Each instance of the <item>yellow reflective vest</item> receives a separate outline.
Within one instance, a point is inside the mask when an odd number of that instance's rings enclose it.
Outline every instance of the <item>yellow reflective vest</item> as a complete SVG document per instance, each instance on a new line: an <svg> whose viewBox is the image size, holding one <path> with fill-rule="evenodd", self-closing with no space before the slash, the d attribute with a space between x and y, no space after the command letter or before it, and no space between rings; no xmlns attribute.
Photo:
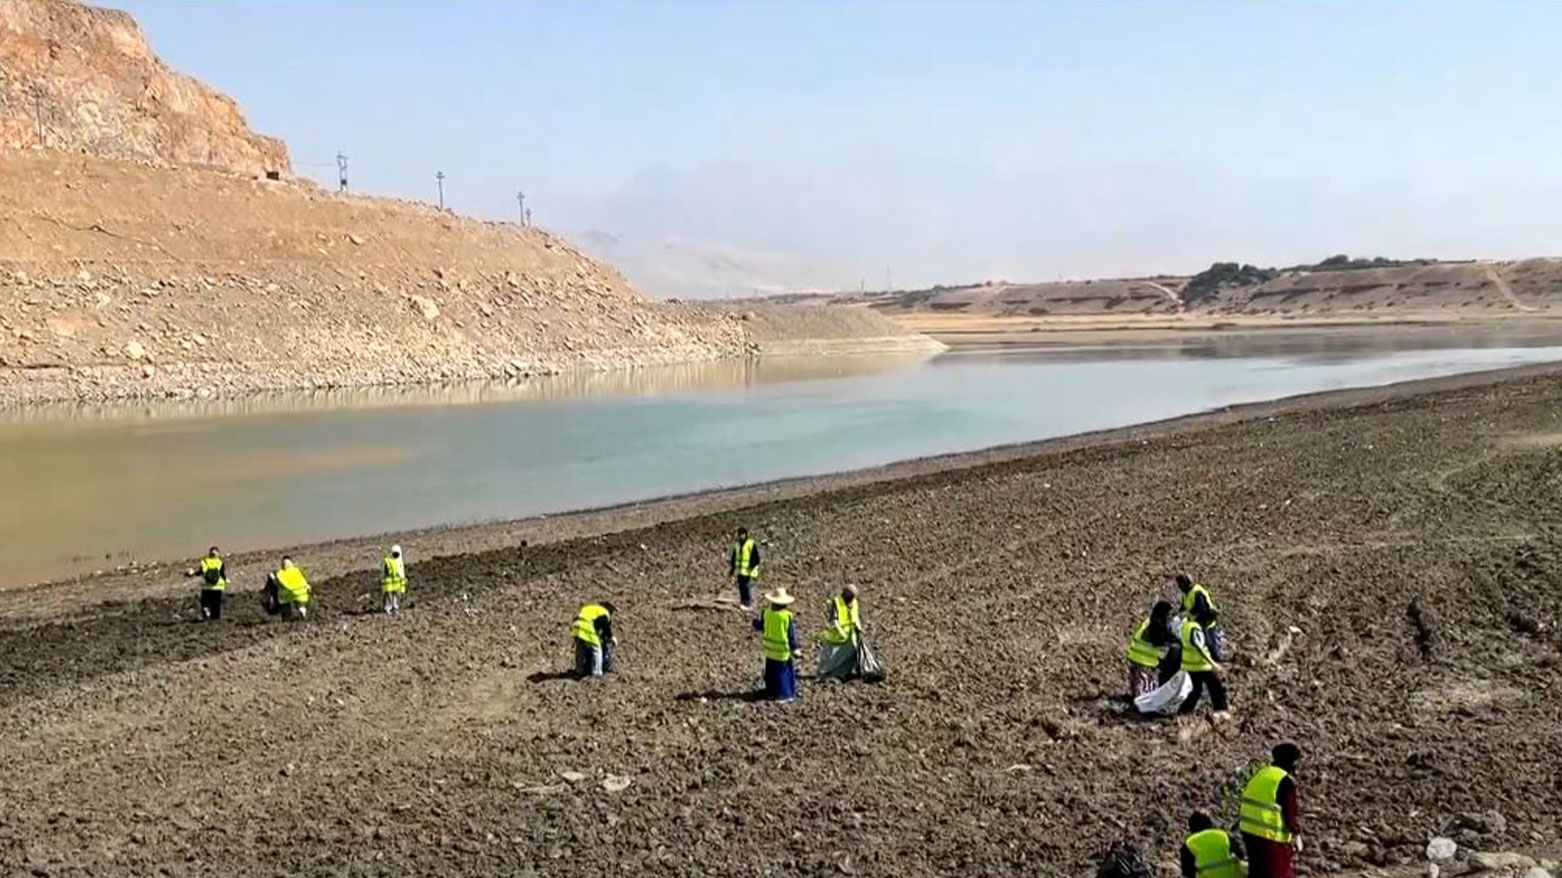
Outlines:
<svg viewBox="0 0 1562 878"><path fill-rule="evenodd" d="M223 559L218 555L213 554L202 558L200 564L202 580L201 589L206 590L215 590L220 591L224 590L227 583L226 579L222 576L223 566Z"/></svg>
<svg viewBox="0 0 1562 878"><path fill-rule="evenodd" d="M610 617L609 611L604 607L598 604L587 604L581 608L578 615L571 628L573 636L582 642L595 647L602 647L602 642L595 626L595 621L599 618Z"/></svg>
<svg viewBox="0 0 1562 878"><path fill-rule="evenodd" d="M758 578L759 574L759 565L752 563L752 558L756 545L755 540L751 537L734 546L735 560L735 575L751 579Z"/></svg>
<svg viewBox="0 0 1562 878"><path fill-rule="evenodd" d="M1279 802L1278 792L1281 782L1289 775L1282 769L1272 765L1257 771L1244 788L1241 799L1239 826L1243 832L1256 837L1284 844L1290 843L1293 837L1284 822L1283 810Z"/></svg>
<svg viewBox="0 0 1562 878"><path fill-rule="evenodd" d="M304 605L308 604L310 600L310 586L301 570L296 567L288 567L277 570L274 575L278 585L278 601L283 604Z"/></svg>
<svg viewBox="0 0 1562 878"><path fill-rule="evenodd" d="M1149 668L1157 668L1167 652L1167 647L1151 644L1144 636L1150 625L1148 618L1137 627L1128 644L1125 651L1128 660L1133 664Z"/></svg>
<svg viewBox="0 0 1562 878"><path fill-rule="evenodd" d="M404 559L396 556L385 556L383 564L382 589L387 593L402 593L406 591L407 582Z"/></svg>
<svg viewBox="0 0 1562 878"><path fill-rule="evenodd" d="M1207 639L1201 636L1199 640L1203 641L1203 646L1196 645L1193 636L1195 632L1202 634L1204 629L1191 619L1185 619L1182 625L1180 634L1181 646L1181 670L1187 672L1200 672L1213 670L1215 666L1207 651Z"/></svg>
<svg viewBox="0 0 1562 878"><path fill-rule="evenodd" d="M762 614L763 643L766 657L771 660L782 662L790 661L793 656L790 634L794 615L791 611L767 607Z"/></svg>
<svg viewBox="0 0 1562 878"><path fill-rule="evenodd" d="M834 625L824 631L823 638L828 643L849 643L860 627L859 605L856 598L848 602L839 594L833 598L834 618Z"/></svg>
<svg viewBox="0 0 1562 878"><path fill-rule="evenodd" d="M1245 864L1232 854L1229 834L1223 830L1211 828L1190 835L1185 843L1195 859L1197 878L1243 878L1246 874Z"/></svg>
<svg viewBox="0 0 1562 878"><path fill-rule="evenodd" d="M1198 596L1202 595L1205 599L1207 606L1213 611L1217 609L1210 594L1205 586L1195 583L1189 589L1183 596L1181 605L1183 613L1190 613L1196 604Z"/></svg>

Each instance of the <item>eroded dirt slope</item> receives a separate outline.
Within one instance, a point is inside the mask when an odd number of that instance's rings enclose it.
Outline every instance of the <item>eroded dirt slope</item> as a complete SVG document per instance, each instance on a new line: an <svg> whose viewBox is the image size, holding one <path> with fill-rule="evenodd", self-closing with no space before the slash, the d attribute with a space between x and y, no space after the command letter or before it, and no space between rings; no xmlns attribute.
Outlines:
<svg viewBox="0 0 1562 878"><path fill-rule="evenodd" d="M576 874L605 868L649 874L1082 875L1109 838L1133 836L1168 856L1189 808L1221 808L1223 783L1280 737L1296 738L1309 753L1302 780L1312 870L1408 859L1464 812L1498 809L1507 819L1480 841L1493 847L1556 844L1562 809L1556 754L1562 744L1557 492L1562 486L1562 378L1544 375L1337 410L1312 407L1215 428L1165 432L836 491L609 535L413 564L413 608L394 622L374 616L367 573L324 582L320 617L292 628L264 620L249 595L236 595L221 627L191 624L193 601L150 599L0 627L0 732L11 752L1 783L0 860L49 873L236 874ZM801 593L807 627L819 625L828 588L858 581L893 675L882 686L807 686L802 701L783 708L743 700L758 674L759 646L736 611L707 608L724 574L721 533L743 519L767 537L767 576ZM1228 726L1132 723L1119 713L1122 640L1169 568L1194 569L1215 589L1240 656L1228 673L1238 719ZM621 604L623 674L598 686L550 678L567 663L566 626L580 600L607 593ZM1276 664L1265 659L1290 625L1304 632Z"/></svg>

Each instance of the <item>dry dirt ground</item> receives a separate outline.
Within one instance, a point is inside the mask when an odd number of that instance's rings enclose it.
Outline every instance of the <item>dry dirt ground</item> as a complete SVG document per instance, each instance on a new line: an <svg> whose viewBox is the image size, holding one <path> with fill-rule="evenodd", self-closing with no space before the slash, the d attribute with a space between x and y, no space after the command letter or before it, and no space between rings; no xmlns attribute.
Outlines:
<svg viewBox="0 0 1562 878"><path fill-rule="evenodd" d="M1361 392L960 459L858 484L829 479L757 505L532 546L441 558L412 566L412 606L395 621L375 615L367 572L322 581L318 617L290 626L266 619L250 593L234 594L222 624L193 624L193 596L154 597L0 622L0 733L11 753L0 782L0 863L20 875L579 874L1086 875L1109 839L1135 837L1159 859L1171 855L1189 808L1232 814L1226 782L1284 736L1308 752L1301 776L1310 872L1410 859L1463 813L1495 809L1507 817L1468 842L1495 849L1555 846L1562 821L1558 494L1562 487L1562 372L1533 370L1503 379L1464 377L1406 390ZM804 628L817 629L829 588L857 581L891 676L881 685L812 685L788 707L750 702L761 653L742 616L711 601L723 588L722 532L741 520L765 536L769 579L801 593ZM1129 721L1121 712L1122 640L1174 568L1195 570L1214 590L1239 656L1227 671L1237 717L1228 724ZM619 602L622 674L597 684L565 680L568 622L581 600L603 595ZM1302 632L1277 663L1266 660L1290 625ZM7 599L51 601L49 588Z"/></svg>

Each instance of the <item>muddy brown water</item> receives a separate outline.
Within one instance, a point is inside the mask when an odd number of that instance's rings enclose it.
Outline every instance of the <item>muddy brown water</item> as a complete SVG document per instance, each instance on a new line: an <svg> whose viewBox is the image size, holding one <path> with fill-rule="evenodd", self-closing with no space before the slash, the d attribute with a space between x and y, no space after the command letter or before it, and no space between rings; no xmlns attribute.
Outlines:
<svg viewBox="0 0 1562 878"><path fill-rule="evenodd" d="M555 378L516 384L276 395L231 402L32 407L0 416L0 588L141 562L194 556L211 543L236 551L451 523L485 521L583 508L736 484L845 470L911 458L1140 423L1233 404L1311 392L1562 359L1562 332L1551 330L1406 330L1400 331L1209 333L1149 344L976 348L942 354L762 360Z"/></svg>

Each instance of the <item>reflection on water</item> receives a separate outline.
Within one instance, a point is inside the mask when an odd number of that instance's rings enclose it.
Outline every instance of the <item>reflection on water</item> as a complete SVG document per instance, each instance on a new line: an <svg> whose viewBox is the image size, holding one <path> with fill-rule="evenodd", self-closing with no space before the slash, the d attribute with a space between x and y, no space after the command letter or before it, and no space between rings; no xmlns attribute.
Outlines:
<svg viewBox="0 0 1562 878"><path fill-rule="evenodd" d="M1499 344L1487 335L1431 347L1415 332L1399 347L1347 334L1339 348L1322 344L1327 334L1309 333L1306 338L1218 339L1086 351L1047 347L909 357L793 358L563 377L519 384L285 395L238 403L185 403L93 409L52 407L0 423L0 585L11 585L139 560L193 557L213 542L234 551L455 522L467 522L573 509L714 487L869 466L901 459L1132 424L1227 405L1307 392L1562 359L1556 338Z"/></svg>
<svg viewBox="0 0 1562 878"><path fill-rule="evenodd" d="M658 395L744 387L783 382L837 378L918 367L935 355L924 351L825 357L780 357L669 365L601 372L576 372L503 381L404 386L337 388L263 393L235 400L161 400L146 402L63 403L34 406L23 409L0 410L0 428L7 424L68 421L91 422L101 419L194 419L217 416L282 414L386 407L472 405Z"/></svg>
<svg viewBox="0 0 1562 878"><path fill-rule="evenodd" d="M1039 362L1198 358L1296 357L1311 363L1341 363L1367 355L1406 351L1548 346L1562 344L1562 322L1536 322L1514 325L1488 323L1465 326L1445 324L1378 326L1347 326L1316 329L1146 330L1139 341L1113 340L1113 333L1087 331L1050 337L1048 333L1032 333L1033 343L1010 342L965 348L969 350ZM1099 343L1081 343L1076 339L1107 338Z"/></svg>

